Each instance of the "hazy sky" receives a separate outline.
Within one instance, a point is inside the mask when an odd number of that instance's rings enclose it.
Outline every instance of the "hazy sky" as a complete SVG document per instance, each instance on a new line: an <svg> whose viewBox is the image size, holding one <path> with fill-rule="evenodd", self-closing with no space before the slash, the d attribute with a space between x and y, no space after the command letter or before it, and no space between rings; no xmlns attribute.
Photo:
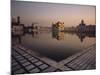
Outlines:
<svg viewBox="0 0 100 75"><path fill-rule="evenodd" d="M53 23L54 23L58 21L64 22L65 27L76 26L80 23L81 19L85 19L84 20L86 24L91 24L95 25L96 24L95 21L96 17L95 12L96 14L95 8L96 10L95 6L91 6L85 5L87 6L81 5L77 5L65 4L49 3L43 3L33 2L17 1L12 1L11 12L13 13L11 14L13 18L17 18L15 17L20 16L21 18L21 22L25 24L26 25L31 25L32 22L37 22L42 26L48 26L50 27L53 21Z"/></svg>

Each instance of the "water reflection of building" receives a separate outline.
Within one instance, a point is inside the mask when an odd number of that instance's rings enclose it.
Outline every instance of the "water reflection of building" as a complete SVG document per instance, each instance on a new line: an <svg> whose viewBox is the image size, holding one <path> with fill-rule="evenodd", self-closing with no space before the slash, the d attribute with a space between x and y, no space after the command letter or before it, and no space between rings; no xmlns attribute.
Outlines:
<svg viewBox="0 0 100 75"><path fill-rule="evenodd" d="M76 35L78 36L81 42L83 42L84 38L85 40L86 35L84 34L77 33Z"/></svg>
<svg viewBox="0 0 100 75"><path fill-rule="evenodd" d="M86 37L95 38L96 36L97 35L93 33L89 33L77 32L63 32L66 34L72 35L76 35L82 43Z"/></svg>
<svg viewBox="0 0 100 75"><path fill-rule="evenodd" d="M95 37L95 34L91 33L76 33L76 34L79 38L82 43L86 37Z"/></svg>
<svg viewBox="0 0 100 75"><path fill-rule="evenodd" d="M52 25L52 29L56 31L64 31L64 23L63 23L59 21L57 23L53 24Z"/></svg>
<svg viewBox="0 0 100 75"><path fill-rule="evenodd" d="M12 31L12 45L21 44L22 42L21 38L24 36L24 32L22 31L16 30L18 31Z"/></svg>
<svg viewBox="0 0 100 75"><path fill-rule="evenodd" d="M52 31L52 37L57 39L58 40L64 40L64 32L58 31Z"/></svg>
<svg viewBox="0 0 100 75"><path fill-rule="evenodd" d="M34 31L30 32L20 31L12 31L12 45L21 44L22 43L22 39L23 37L28 35L33 38L37 38L38 39L39 32L36 31L32 32Z"/></svg>

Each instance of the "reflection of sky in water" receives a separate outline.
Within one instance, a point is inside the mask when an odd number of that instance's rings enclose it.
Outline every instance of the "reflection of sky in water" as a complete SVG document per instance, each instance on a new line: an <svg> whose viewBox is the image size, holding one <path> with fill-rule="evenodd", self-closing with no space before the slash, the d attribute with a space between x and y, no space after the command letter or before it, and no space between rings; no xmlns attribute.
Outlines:
<svg viewBox="0 0 100 75"><path fill-rule="evenodd" d="M21 38L21 43L22 45L31 49L37 52L39 52L39 53L52 59L58 61L62 60L76 53L89 46L95 43L95 37L87 37L87 36L82 40L84 41L80 41L79 37L77 35L68 33L62 33L64 32L60 33L54 33L57 35L52 35L54 34L50 32L48 33L44 33L38 34L35 36L33 36L29 34L26 35ZM58 41L57 39L58 35L60 39Z"/></svg>

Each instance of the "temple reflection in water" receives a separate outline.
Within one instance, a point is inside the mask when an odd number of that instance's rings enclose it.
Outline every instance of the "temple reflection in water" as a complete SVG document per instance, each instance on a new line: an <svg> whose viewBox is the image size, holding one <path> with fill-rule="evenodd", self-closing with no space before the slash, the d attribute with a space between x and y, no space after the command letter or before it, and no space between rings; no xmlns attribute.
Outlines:
<svg viewBox="0 0 100 75"><path fill-rule="evenodd" d="M64 40L64 32L60 31L52 31L52 38L54 38L58 40Z"/></svg>

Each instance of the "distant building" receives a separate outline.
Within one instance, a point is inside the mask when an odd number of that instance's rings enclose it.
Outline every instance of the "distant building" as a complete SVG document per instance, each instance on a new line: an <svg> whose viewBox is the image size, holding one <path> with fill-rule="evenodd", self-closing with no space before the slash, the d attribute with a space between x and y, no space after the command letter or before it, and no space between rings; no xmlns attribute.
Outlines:
<svg viewBox="0 0 100 75"><path fill-rule="evenodd" d="M55 30L60 31L64 31L64 23L63 23L59 21L57 23L53 24L52 25L52 29Z"/></svg>
<svg viewBox="0 0 100 75"><path fill-rule="evenodd" d="M96 29L96 26L94 25L86 25L84 22L84 20L81 20L81 23L76 27L76 31L81 32L93 32L94 33Z"/></svg>
<svg viewBox="0 0 100 75"><path fill-rule="evenodd" d="M76 27L66 27L65 30L67 32L73 32L86 33L91 33L95 34L96 30L96 25L86 25L84 22L84 20L81 20L81 23Z"/></svg>
<svg viewBox="0 0 100 75"><path fill-rule="evenodd" d="M76 27L72 27L74 26L70 27L66 27L65 30L65 31L70 32L75 32L76 31Z"/></svg>
<svg viewBox="0 0 100 75"><path fill-rule="evenodd" d="M88 32L96 32L96 26L94 25L90 25L86 26L86 29L84 29Z"/></svg>
<svg viewBox="0 0 100 75"><path fill-rule="evenodd" d="M13 20L12 21L11 25L12 23L12 30L23 30L24 26L24 24L21 24L19 15L17 18L17 21Z"/></svg>
<svg viewBox="0 0 100 75"><path fill-rule="evenodd" d="M81 22L77 27L78 31L80 31L84 32L86 28L86 23L85 25L84 20L81 20Z"/></svg>
<svg viewBox="0 0 100 75"><path fill-rule="evenodd" d="M39 24L37 23L32 23L33 29L39 30L40 28Z"/></svg>
<svg viewBox="0 0 100 75"><path fill-rule="evenodd" d="M32 23L31 25L25 26L24 27L24 31L27 32L31 32L38 31L40 28L38 23Z"/></svg>

